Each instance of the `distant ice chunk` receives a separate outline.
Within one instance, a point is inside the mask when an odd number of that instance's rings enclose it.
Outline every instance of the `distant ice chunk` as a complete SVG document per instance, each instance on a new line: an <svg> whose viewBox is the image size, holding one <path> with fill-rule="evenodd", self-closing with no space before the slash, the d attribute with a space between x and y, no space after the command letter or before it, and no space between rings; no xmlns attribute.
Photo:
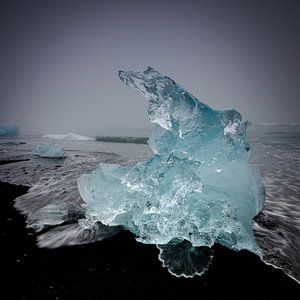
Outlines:
<svg viewBox="0 0 300 300"><path fill-rule="evenodd" d="M86 136L80 135L73 133L68 133L66 134L51 134L43 135L43 138L45 138L59 140L71 140L82 141L86 141L95 140L95 138L88 137Z"/></svg>
<svg viewBox="0 0 300 300"><path fill-rule="evenodd" d="M156 124L154 131L148 142L154 153L150 160L131 166L122 166L115 164L100 164L92 174L82 175L78 180L79 191L86 204L86 218L84 228L92 227L98 222L108 226L123 226L136 235L138 241L159 246L161 259L172 274L189 277L201 274L207 269L212 258L212 252L208 250L215 242L234 250L246 249L259 255L261 251L255 241L252 226L252 219L263 207L265 196L264 188L259 170L254 166L249 165L250 149L246 139L246 129L249 123L243 122L240 113L234 110L218 111L201 102L170 78L163 75L149 66L144 72L119 71L119 76L122 81L144 95L149 102L148 114L151 122ZM175 255L180 248L181 254Z"/></svg>
<svg viewBox="0 0 300 300"><path fill-rule="evenodd" d="M65 154L63 149L60 145L56 144L38 144L34 150L33 153L38 156L48 158L61 158L65 157Z"/></svg>
<svg viewBox="0 0 300 300"><path fill-rule="evenodd" d="M18 136L19 132L20 131L18 127L14 125L0 125L0 137L13 137Z"/></svg>

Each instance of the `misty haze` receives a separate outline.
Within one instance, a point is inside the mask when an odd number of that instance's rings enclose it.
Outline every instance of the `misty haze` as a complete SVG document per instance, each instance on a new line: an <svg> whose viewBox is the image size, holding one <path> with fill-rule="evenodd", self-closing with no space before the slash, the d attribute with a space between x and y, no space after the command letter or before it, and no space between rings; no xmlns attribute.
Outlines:
<svg viewBox="0 0 300 300"><path fill-rule="evenodd" d="M118 70L143 69L149 65L170 76L194 95L216 109L236 108L244 117L254 123L299 123L299 56L300 50L298 34L299 24L299 10L284 2L258 1L243 3L236 1L219 2L197 1L186 3L179 1L163 1L158 8L151 2L133 0L129 6L126 2L118 4L92 0L87 6L83 2L71 5L68 1L38 3L34 0L14 5L8 5L1 11L2 33L1 62L1 104L0 117L1 123L17 124L24 132L47 133L79 132L95 134L99 131L111 128L149 128L146 111L147 102L137 94L120 84L117 77Z"/></svg>

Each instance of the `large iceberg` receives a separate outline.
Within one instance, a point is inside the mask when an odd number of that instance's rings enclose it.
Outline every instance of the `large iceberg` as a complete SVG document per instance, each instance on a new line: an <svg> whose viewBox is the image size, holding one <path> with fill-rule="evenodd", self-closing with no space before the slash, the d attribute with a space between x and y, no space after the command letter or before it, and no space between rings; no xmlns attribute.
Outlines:
<svg viewBox="0 0 300 300"><path fill-rule="evenodd" d="M63 149L60 145L56 144L38 144L35 148L33 152L35 155L46 158L64 158L65 156L64 150Z"/></svg>
<svg viewBox="0 0 300 300"><path fill-rule="evenodd" d="M13 125L0 125L0 137L14 137L18 135L19 133L19 128L17 126Z"/></svg>
<svg viewBox="0 0 300 300"><path fill-rule="evenodd" d="M262 209L265 197L264 188L259 170L254 166L249 165L250 149L246 139L247 122L243 122L240 113L235 110L218 111L201 102L170 78L161 74L149 66L144 72L119 71L119 76L122 81L145 96L149 103L148 114L151 122L155 124L155 129L148 142L154 153L150 160L131 166L122 166L114 164L101 164L90 174L82 175L78 180L79 191L86 204L86 218L80 220L80 225L86 228L93 228L98 222L110 226L120 225L135 234L139 242L150 244L156 244L160 250L159 258L172 274L187 277L202 273L207 269L213 255L211 248L215 242L234 250L246 249L261 256L261 252L253 237L252 219Z"/></svg>

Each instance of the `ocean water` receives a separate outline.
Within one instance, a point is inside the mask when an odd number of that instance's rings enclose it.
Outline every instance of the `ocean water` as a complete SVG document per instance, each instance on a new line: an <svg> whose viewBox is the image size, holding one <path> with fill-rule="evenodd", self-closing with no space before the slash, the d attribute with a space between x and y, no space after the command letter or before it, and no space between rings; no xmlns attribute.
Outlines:
<svg viewBox="0 0 300 300"><path fill-rule="evenodd" d="M76 180L82 174L91 172L100 163L133 164L147 159L152 153L148 145L127 143L102 142L93 140L83 141L69 140L50 141L38 135L15 138L0 138L0 160L11 160L11 163L0 165L0 181L31 186L28 193L16 199L15 207L27 217L27 226L42 234L38 236L38 246L51 248L56 247L91 242L116 233L117 229L112 232L107 228L100 226L97 232L88 232L78 225L78 220L84 216L84 204L78 192ZM256 240L263 253L263 261L283 270L288 275L300 283L300 126L253 126L249 131L248 135L252 151L251 163L257 165L261 171L266 189L266 203L260 214L255 217L253 224ZM36 145L44 142L53 142L62 145L67 155L66 159L47 159L34 156L32 152Z"/></svg>

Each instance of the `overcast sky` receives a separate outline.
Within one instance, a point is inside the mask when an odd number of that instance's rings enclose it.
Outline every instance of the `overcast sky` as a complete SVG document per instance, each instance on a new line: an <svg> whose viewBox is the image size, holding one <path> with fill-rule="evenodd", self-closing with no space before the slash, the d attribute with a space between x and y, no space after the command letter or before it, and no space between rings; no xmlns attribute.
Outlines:
<svg viewBox="0 0 300 300"><path fill-rule="evenodd" d="M113 127L144 128L149 126L146 99L122 83L117 76L118 70L140 70L150 65L172 78L209 105L216 109L235 108L247 119L255 123L300 123L300 0L264 1L229 1L223 0L173 1L132 1L66 1L62 0L42 1L13 1L1 2L0 95L0 123L11 123L19 125L25 131L30 130L53 133L73 131L83 133Z"/></svg>

